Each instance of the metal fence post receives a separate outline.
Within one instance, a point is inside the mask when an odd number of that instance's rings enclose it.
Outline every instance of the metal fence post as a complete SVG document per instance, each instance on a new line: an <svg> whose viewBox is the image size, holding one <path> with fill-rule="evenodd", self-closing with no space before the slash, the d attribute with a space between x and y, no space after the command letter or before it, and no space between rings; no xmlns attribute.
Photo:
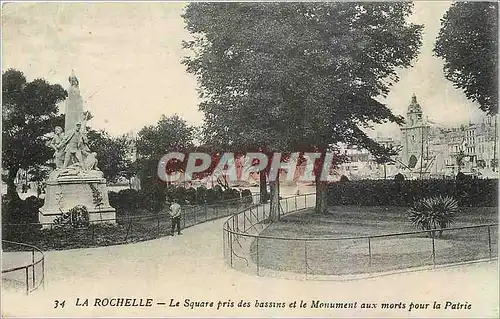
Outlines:
<svg viewBox="0 0 500 319"><path fill-rule="evenodd" d="M432 255L433 261L433 265L434 267L436 263L435 262L435 243L434 234L433 232L429 233L431 234L432 240Z"/></svg>
<svg viewBox="0 0 500 319"><path fill-rule="evenodd" d="M260 276L259 271L259 238L257 235L256 244L256 263L257 271L257 275Z"/></svg>
<svg viewBox="0 0 500 319"><path fill-rule="evenodd" d="M223 236L223 258L225 261L226 255L226 245L225 241L226 233L224 226L223 225L223 230L222 234L223 232L222 238Z"/></svg>
<svg viewBox="0 0 500 319"><path fill-rule="evenodd" d="M159 237L160 233L160 218L158 213L157 215L157 237Z"/></svg>
<svg viewBox="0 0 500 319"><path fill-rule="evenodd" d="M205 221L209 220L208 219L208 213L207 206L205 205L203 205L205 214Z"/></svg>
<svg viewBox="0 0 500 319"><path fill-rule="evenodd" d="M230 250L230 265L232 269L233 265L233 251L232 244L233 240L232 236L233 238L233 234L234 233L230 232L229 240Z"/></svg>
<svg viewBox="0 0 500 319"><path fill-rule="evenodd" d="M299 209L297 207L297 196L294 196L295 208L295 210Z"/></svg>
<svg viewBox="0 0 500 319"><path fill-rule="evenodd" d="M307 254L307 242L308 241L304 240L304 256L305 260L304 258L305 264L305 278L307 281L308 277L308 271Z"/></svg>
<svg viewBox="0 0 500 319"><path fill-rule="evenodd" d="M45 273L44 260L44 256L42 256L42 260L41 264L42 270L42 280L41 278L42 284L42 289L45 290Z"/></svg>
<svg viewBox="0 0 500 319"><path fill-rule="evenodd" d="M183 227L184 228L186 228L186 214L185 210L182 210ZM171 221L173 222L172 218Z"/></svg>
<svg viewBox="0 0 500 319"><path fill-rule="evenodd" d="M33 287L35 287L35 272L34 257L34 253L35 251L32 247L32 277Z"/></svg>
<svg viewBox="0 0 500 319"><path fill-rule="evenodd" d="M489 253L489 258L491 261L492 257L492 251L491 234L490 227L488 224L487 228L488 232L488 237Z"/></svg>
<svg viewBox="0 0 500 319"><path fill-rule="evenodd" d="M372 258L371 243L371 239L372 238L368 237L368 243L369 259L369 270L371 274L372 271Z"/></svg>
<svg viewBox="0 0 500 319"><path fill-rule="evenodd" d="M26 294L29 294L29 269L28 271L29 266L28 265L25 269L25 273L26 287Z"/></svg>

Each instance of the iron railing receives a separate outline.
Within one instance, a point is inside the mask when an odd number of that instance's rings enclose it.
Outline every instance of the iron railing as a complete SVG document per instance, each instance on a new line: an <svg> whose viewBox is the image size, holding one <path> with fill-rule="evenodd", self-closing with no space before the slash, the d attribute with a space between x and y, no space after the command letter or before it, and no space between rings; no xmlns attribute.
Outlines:
<svg viewBox="0 0 500 319"><path fill-rule="evenodd" d="M272 276L311 279L328 279L336 275L363 275L401 270L411 268L443 265L496 258L498 254L498 224L489 224L448 228L441 230L425 230L376 235L341 237L300 237L293 233L287 237L269 236L262 232L270 225L269 204L253 205L230 217L223 225L223 245L224 257L230 267L263 276ZM315 203L315 193L280 199L281 216L313 207ZM278 227L284 227L283 231L294 231L286 228L287 224L283 223Z"/></svg>
<svg viewBox="0 0 500 319"><path fill-rule="evenodd" d="M162 212L144 215L123 215L117 214L116 219L102 219L91 221L89 226L78 228L69 227L56 229L58 227L51 223L40 223L2 224L4 238L15 241L37 246L45 250L98 246L114 245L147 240L163 237L171 234L171 218L166 207ZM253 202L259 200L259 196L255 195L251 198L245 198L223 201L208 205L181 205L181 228L187 228L197 224L216 219L229 216L253 204ZM116 227L105 227L111 223L116 223Z"/></svg>
<svg viewBox="0 0 500 319"><path fill-rule="evenodd" d="M44 287L45 279L45 262L44 253L38 248L34 246L26 244L4 240L2 240L2 247L11 246L15 246L22 251L10 252L3 252L2 261L2 283L5 288L19 288L17 287L22 286L27 295L36 290L40 287Z"/></svg>

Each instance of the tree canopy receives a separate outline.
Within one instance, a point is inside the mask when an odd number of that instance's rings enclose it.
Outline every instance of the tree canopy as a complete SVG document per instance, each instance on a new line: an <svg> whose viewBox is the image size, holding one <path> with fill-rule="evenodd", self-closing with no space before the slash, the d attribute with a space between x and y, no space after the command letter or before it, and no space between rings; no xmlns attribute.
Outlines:
<svg viewBox="0 0 500 319"><path fill-rule="evenodd" d="M436 55L444 59L444 72L447 79L453 82L454 86L463 90L467 98L479 103L481 110L493 115L498 113L498 12L498 2L457 2L452 5L441 20L441 28L434 49Z"/></svg>
<svg viewBox="0 0 500 319"><path fill-rule="evenodd" d="M97 130L89 130L87 134L89 142L89 147L92 151L97 153L98 167L102 171L104 176L108 181L115 182L117 181L119 177L128 177L130 174L131 161L128 153L132 142L125 136L113 137L103 130L95 131Z"/></svg>
<svg viewBox="0 0 500 319"><path fill-rule="evenodd" d="M186 153L193 150L194 146L193 142L195 133L195 128L187 124L185 120L176 115L168 117L163 115L156 125L146 126L139 131L136 143L138 157L137 161L138 171L141 181L145 187L155 185L159 180L157 167L160 160L163 156L171 152L177 152ZM168 172L182 171L186 161L180 161L172 160L166 168Z"/></svg>
<svg viewBox="0 0 500 319"><path fill-rule="evenodd" d="M28 82L22 72L14 69L9 69L2 73L2 162L3 168L9 170L6 178L7 194L18 198L14 180L20 168L27 170L33 167L45 164L53 155L53 151L46 144L49 138L48 133L52 131L61 117L57 115L58 109L57 104L67 98L67 92L58 84L49 84L45 79L38 79Z"/></svg>
<svg viewBox="0 0 500 319"><path fill-rule="evenodd" d="M408 3L332 3L189 3L184 15L188 31L193 35L194 40L184 42L184 46L194 53L183 61L189 72L197 76L201 100L200 109L205 114L204 135L208 142L264 149L269 152L315 151L324 152L337 142L349 142L366 148L376 154L386 151L367 135L361 128L388 121L400 124L404 121L376 99L387 95L392 84L398 80L397 68L408 67L419 52L422 26L407 23L406 19L411 13L412 4Z"/></svg>

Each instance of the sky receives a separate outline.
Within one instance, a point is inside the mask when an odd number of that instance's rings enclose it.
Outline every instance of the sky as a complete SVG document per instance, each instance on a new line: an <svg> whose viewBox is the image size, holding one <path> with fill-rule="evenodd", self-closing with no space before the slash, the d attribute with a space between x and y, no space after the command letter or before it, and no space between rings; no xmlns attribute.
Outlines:
<svg viewBox="0 0 500 319"><path fill-rule="evenodd" d="M139 131L143 126L155 124L163 114L169 116L176 113L192 125L201 125L204 116L198 109L197 83L195 77L187 73L180 60L190 52L181 49L181 41L191 39L190 34L184 29L184 22L181 16L185 3L176 2L164 3L67 3L5 3L2 9L2 72L11 67L23 71L28 80L40 77L68 88L68 77L73 69L79 80L85 109L91 112L94 116L89 125L97 129L104 129L114 135ZM440 25L440 19L452 2L430 1L417 1L410 19L414 23L424 24L423 45L418 59L414 61L413 68L399 71L400 80L382 102L387 104L395 114L404 115L414 92L425 114L431 120L446 126L459 125L479 118L482 114L478 109L478 105L467 100L461 90L455 89L442 73L443 61L433 55L432 50ZM387 124L378 127L370 135L396 136L400 133L397 125Z"/></svg>

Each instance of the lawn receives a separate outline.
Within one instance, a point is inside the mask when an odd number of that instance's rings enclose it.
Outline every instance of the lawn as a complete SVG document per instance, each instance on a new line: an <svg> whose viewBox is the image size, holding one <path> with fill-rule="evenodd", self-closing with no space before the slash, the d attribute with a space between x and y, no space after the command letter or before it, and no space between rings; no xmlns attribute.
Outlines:
<svg viewBox="0 0 500 319"><path fill-rule="evenodd" d="M405 217L406 207L380 207L336 206L330 207L327 214L317 214L309 210L283 217L281 221L270 225L262 232L260 236L298 237L311 239L298 241L267 239L259 239L257 259L257 244L253 242L249 251L254 263L259 262L259 268L303 273L307 270L308 274L327 275L338 275L388 271L397 269L447 263L481 259L490 257L488 227L445 231L441 238L434 240L435 257L433 262L433 250L432 239L424 234L414 234L377 238L350 239L338 240L332 239L361 236L370 236L415 231ZM461 208L453 227L459 227L499 222L496 207L483 207L481 208ZM491 251L493 256L497 255L498 226L490 227ZM313 240L313 238L330 238L321 240Z"/></svg>

